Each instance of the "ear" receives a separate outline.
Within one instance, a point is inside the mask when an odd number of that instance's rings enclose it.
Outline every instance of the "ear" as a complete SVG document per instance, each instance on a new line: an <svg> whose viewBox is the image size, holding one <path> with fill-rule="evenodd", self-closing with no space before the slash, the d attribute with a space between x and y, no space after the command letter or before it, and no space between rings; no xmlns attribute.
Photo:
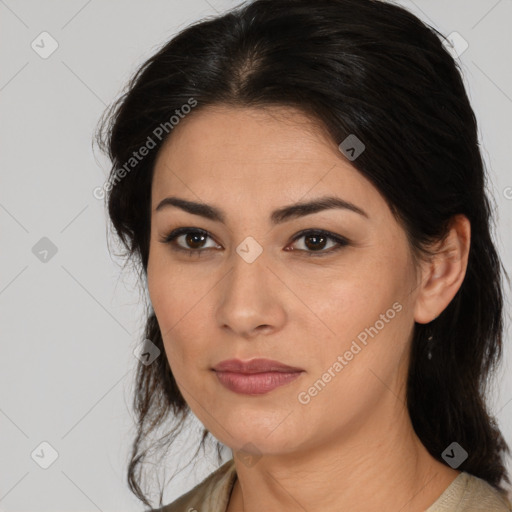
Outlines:
<svg viewBox="0 0 512 512"><path fill-rule="evenodd" d="M464 279L467 267L470 244L471 232L470 223L466 216L459 214L452 218L449 231L445 239L440 242L435 248L436 254L430 262L424 264L422 270L422 278L416 300L414 311L414 320L419 323L428 323L435 319L449 304L459 289Z"/></svg>

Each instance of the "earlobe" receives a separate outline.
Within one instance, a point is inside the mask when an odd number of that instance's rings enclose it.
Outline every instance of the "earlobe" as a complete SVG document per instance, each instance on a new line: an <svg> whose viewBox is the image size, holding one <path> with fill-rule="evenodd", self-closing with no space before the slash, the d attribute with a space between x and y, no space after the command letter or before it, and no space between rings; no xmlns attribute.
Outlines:
<svg viewBox="0 0 512 512"><path fill-rule="evenodd" d="M440 315L449 304L460 288L466 273L470 244L470 222L464 215L460 214L453 217L447 236L437 244L435 257L428 263L424 265L422 272L422 283L419 287L414 310L414 320L419 323L429 323Z"/></svg>

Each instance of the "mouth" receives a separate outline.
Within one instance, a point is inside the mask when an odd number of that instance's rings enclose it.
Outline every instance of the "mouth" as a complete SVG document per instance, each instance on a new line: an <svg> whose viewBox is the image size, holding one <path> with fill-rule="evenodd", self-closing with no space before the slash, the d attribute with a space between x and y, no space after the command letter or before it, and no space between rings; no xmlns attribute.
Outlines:
<svg viewBox="0 0 512 512"><path fill-rule="evenodd" d="M212 370L219 371L232 372L248 374L270 372L278 372L289 373L303 371L303 369L287 365L278 361L261 358L256 358L248 361L244 361L237 359L231 359L223 361L214 366Z"/></svg>
<svg viewBox="0 0 512 512"><path fill-rule="evenodd" d="M254 359L246 362L233 359L224 361L212 368L221 384L228 389L236 393L251 395L259 395L264 394L295 380L305 371L276 361L265 359Z"/></svg>

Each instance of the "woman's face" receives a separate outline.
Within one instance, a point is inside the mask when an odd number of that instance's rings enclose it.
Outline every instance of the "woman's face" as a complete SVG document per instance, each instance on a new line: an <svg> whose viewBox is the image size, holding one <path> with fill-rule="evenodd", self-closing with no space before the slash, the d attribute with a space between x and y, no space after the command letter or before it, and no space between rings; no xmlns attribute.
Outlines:
<svg viewBox="0 0 512 512"><path fill-rule="evenodd" d="M292 110L272 109L272 115L262 110L225 107L194 112L177 125L157 157L152 188L152 211L148 282L150 296L163 337L166 355L181 392L195 415L216 438L233 449L265 454L276 454L309 449L355 433L378 431L403 410L403 397L417 288L416 274L406 236L377 189L356 170L334 144L302 114ZM264 357L301 370L293 375L281 374L283 384L270 390L263 386L278 379L276 372L266 376L222 374L212 369L222 361L234 359L245 361ZM155 210L163 199L170 197L210 206L221 219L205 216L168 203ZM338 207L287 210L328 196L355 205L354 209ZM161 241L176 228L188 228L168 244ZM343 242L317 234L318 230L328 231ZM238 389L225 385L227 381L238 383ZM207 231L205 238L193 230Z"/></svg>

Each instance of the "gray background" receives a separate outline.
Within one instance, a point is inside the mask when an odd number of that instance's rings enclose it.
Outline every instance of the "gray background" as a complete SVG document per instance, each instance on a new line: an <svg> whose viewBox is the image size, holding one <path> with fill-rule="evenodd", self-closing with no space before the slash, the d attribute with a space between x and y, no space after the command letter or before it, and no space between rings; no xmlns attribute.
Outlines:
<svg viewBox="0 0 512 512"><path fill-rule="evenodd" d="M218 0L162 0L144 1L97 0L0 0L0 219L2 247L0 254L0 300L2 356L0 360L0 511L134 511L144 509L126 487L125 474L133 432L131 406L136 359L132 353L140 340L143 297L130 273L121 274L120 261L108 254L103 202L93 198L92 189L102 185L109 168L106 159L91 147L91 135L105 106L117 97L131 73L175 32L195 20L224 10L238 3ZM480 137L498 212L497 245L509 273L512 265L512 179L510 167L512 76L510 63L512 0L417 0L399 2L446 35L456 31L470 44L460 56L471 101L479 121ZM508 319L505 359L495 385L493 408L507 441L512 444L512 406L510 324ZM211 452L194 468L181 472L164 495L167 503L187 490L217 467ZM58 44L57 50L45 60L30 45L46 30ZM183 465L199 437L192 437L180 454L166 458L170 471ZM48 442L59 455L47 470L38 465L50 462L52 451L40 443ZM57 252L37 253L49 245L48 238ZM507 286L507 307L510 311L510 291ZM199 432L197 419L189 427ZM50 39L45 39L45 52L50 48Z"/></svg>

